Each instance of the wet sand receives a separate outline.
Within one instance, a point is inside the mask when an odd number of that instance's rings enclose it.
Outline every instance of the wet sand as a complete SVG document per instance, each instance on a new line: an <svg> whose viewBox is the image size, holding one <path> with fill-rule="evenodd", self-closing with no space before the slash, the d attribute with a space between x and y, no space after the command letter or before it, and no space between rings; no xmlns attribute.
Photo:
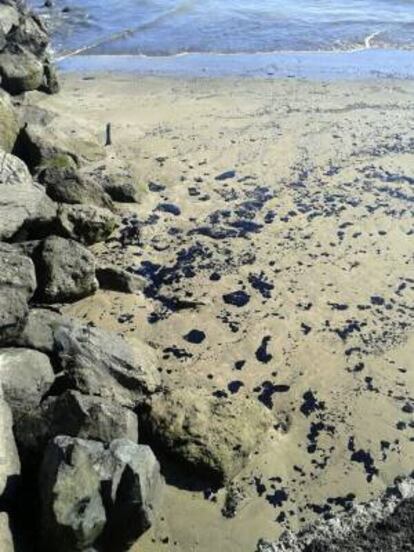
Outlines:
<svg viewBox="0 0 414 552"><path fill-rule="evenodd" d="M241 401L250 395L275 414L275 427L235 482L242 497L235 518L227 519L221 513L226 490L210 493L179 488L172 483L171 472L179 479L180 467L168 467L169 483L159 523L136 544L133 551L253 552L259 538L273 540L286 528L297 528L309 521L349 507L353 502L377 496L397 476L411 472L414 464L413 285L413 228L414 140L413 130L414 83L410 81L332 82L250 79L172 79L100 74L95 76L67 75L60 95L45 100L45 107L66 112L70 104L74 122L86 119L92 128L104 130L106 122L112 122L113 144L108 150L108 165L113 153L128 163L142 193L141 204L121 207L125 215L121 232L125 237L137 216L141 231L124 248L117 238L93 248L99 258L140 273L147 281L145 293L126 295L102 291L66 309L71 313L131 337L139 336L158 348L160 369L167 386L190 386L203 389L220 396L231 396Z"/></svg>

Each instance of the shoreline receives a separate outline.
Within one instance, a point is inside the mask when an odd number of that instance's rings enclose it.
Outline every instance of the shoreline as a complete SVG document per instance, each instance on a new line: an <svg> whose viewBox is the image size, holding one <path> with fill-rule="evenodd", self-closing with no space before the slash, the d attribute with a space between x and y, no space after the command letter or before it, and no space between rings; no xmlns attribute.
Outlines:
<svg viewBox="0 0 414 552"><path fill-rule="evenodd" d="M103 72L132 74L152 76L203 77L232 77L303 78L312 80L371 79L396 79L409 80L414 79L414 53L409 50L392 50L362 49L348 52L284 52L248 54L182 54L174 56L161 56L151 57L136 55L79 55L58 61L58 66L63 73L98 73Z"/></svg>
<svg viewBox="0 0 414 552"><path fill-rule="evenodd" d="M64 72L61 88L46 52L48 39L39 19L7 5L2 9L22 27L8 33L0 68L4 76L0 101L6 131L2 135L0 258L5 270L0 278L0 299L4 312L0 324L0 434L8 463L0 472L3 489L0 522L0 541L36 533L26 552L43 549L149 552L190 552L274 550L300 535L309 523L341 520L340 512L358 512L365 501L382 520L394 503L386 500L394 481L402 498L414 495L411 477L414 458L414 375L411 369L414 340L412 245L414 78L402 76L401 53L363 51L337 55L287 56L281 61L210 56L206 64L194 55L161 61L152 73L138 72L124 58L126 72L103 69L113 58L98 59L102 71ZM87 64L89 58L82 55L66 62ZM39 501L39 516L32 516L30 505ZM327 535L329 552L339 534ZM11 541L4 550L15 551Z"/></svg>

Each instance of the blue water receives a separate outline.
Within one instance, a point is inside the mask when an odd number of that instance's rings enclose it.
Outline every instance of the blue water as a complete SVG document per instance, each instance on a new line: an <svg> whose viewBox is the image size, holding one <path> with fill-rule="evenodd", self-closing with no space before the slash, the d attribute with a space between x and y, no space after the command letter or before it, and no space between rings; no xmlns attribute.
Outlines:
<svg viewBox="0 0 414 552"><path fill-rule="evenodd" d="M362 49L414 50L414 0L100 0L55 0L55 7L51 10L42 8L43 0L32 0L32 4L48 17L53 33L53 44L58 57L77 51L85 55L124 55L171 56L188 53L225 54L282 52L291 51L297 52L352 51ZM70 7L69 13L62 13L62 7Z"/></svg>

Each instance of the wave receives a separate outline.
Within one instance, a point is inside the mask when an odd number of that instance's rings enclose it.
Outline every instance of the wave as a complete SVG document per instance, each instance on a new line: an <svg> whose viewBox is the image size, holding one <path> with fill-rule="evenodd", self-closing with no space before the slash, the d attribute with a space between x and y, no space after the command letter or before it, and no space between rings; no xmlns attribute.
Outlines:
<svg viewBox="0 0 414 552"><path fill-rule="evenodd" d="M84 53L96 48L124 38L130 37L141 31L147 30L158 25L161 22L170 17L183 14L191 10L193 4L193 0L184 0L173 8L158 15L136 26L126 28L120 31L115 32L102 38L89 43L74 49L58 52L55 57L56 61L61 61L67 58Z"/></svg>
<svg viewBox="0 0 414 552"><path fill-rule="evenodd" d="M203 50L190 50L172 53L166 52L161 52L157 54L135 53L128 52L120 53L100 53L91 54L95 57L110 57L114 58L119 57L128 58L126 57L147 59L168 58L177 58L189 56L208 56L212 55L217 56L244 56L248 55L269 56L282 54L301 55L322 53L329 54L348 53L359 52L369 50L389 50L414 51L414 45L396 46L390 42L385 42L375 45L371 42L382 33L379 31L370 34L360 41L343 44L338 44L329 48L295 49L289 49L233 51ZM123 32L108 38L98 42L72 50L64 54L56 54L55 59L59 62L71 57L78 55L88 55L89 51L97 47L119 38L123 38L128 35Z"/></svg>

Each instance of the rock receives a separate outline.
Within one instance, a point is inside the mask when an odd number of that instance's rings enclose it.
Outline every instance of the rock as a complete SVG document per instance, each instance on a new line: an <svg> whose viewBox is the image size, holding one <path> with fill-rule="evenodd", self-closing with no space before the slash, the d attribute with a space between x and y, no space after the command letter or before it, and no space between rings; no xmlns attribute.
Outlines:
<svg viewBox="0 0 414 552"><path fill-rule="evenodd" d="M7 514L3 512L4 513L0 513L0 550L3 552L14 552L15 548L14 547L13 537L10 529L9 518Z"/></svg>
<svg viewBox="0 0 414 552"><path fill-rule="evenodd" d="M365 503L355 503L344 511L320 520L302 528L295 533L289 530L283 532L279 540L273 543L269 543L260 538L255 552L354 552L358 551L398 552L411 550L414 539L414 472L410 476L403 478L397 478L392 486L388 487L380 497Z"/></svg>
<svg viewBox="0 0 414 552"><path fill-rule="evenodd" d="M6 36L1 28L0 29L0 52L4 50L7 44L7 41Z"/></svg>
<svg viewBox="0 0 414 552"><path fill-rule="evenodd" d="M126 545L137 539L153 522L163 488L163 483L158 463L149 447L135 444L127 440L115 440L108 447L98 442L59 436L54 439L46 449L40 476L40 487L42 507L42 526L44 538L44 550L66 552L83 549L94 544L99 537L100 549L106 551L126 549Z"/></svg>
<svg viewBox="0 0 414 552"><path fill-rule="evenodd" d="M8 403L12 409L15 422L21 410L29 410L38 406L44 396L50 388L55 378L53 370L48 356L40 352L29 349L9 348L2 348L0 351L0 380L2 384L4 396Z"/></svg>
<svg viewBox="0 0 414 552"><path fill-rule="evenodd" d="M106 208L113 208L112 202L109 196L105 193L103 189L92 180L81 176L71 162L68 166L49 166L40 171L38 178L39 182L45 186L47 194L56 202L72 204L84 204L95 205Z"/></svg>
<svg viewBox="0 0 414 552"><path fill-rule="evenodd" d="M161 500L164 487L164 482L160 472L160 466L149 446L135 444L125 439L121 439L111 442L109 450L115 462L115 468L112 478L112 485L111 494L113 505L109 512L107 525L104 536L104 550L109 552L116 549L127 549L154 523Z"/></svg>
<svg viewBox="0 0 414 552"><path fill-rule="evenodd" d="M134 442L138 442L138 418L132 411L119 405L114 402L106 401L99 397L83 395L77 391L69 390L59 396L48 399L45 409L50 427L50 438L60 435L65 435L109 443L115 439L124 438Z"/></svg>
<svg viewBox="0 0 414 552"><path fill-rule="evenodd" d="M7 40L9 44L18 45L38 58L42 58L48 45L49 39L48 34L40 18L33 14L25 13L20 19L19 24L14 26L7 35Z"/></svg>
<svg viewBox="0 0 414 552"><path fill-rule="evenodd" d="M84 244L87 245L103 241L109 237L116 227L118 223L117 217L107 209L105 209L91 205L63 205L59 208L58 215L58 230L61 235L79 241Z"/></svg>
<svg viewBox="0 0 414 552"><path fill-rule="evenodd" d="M16 114L9 97L6 93L0 90L0 149L10 153L12 150L16 141L19 131L19 126Z"/></svg>
<svg viewBox="0 0 414 552"><path fill-rule="evenodd" d="M157 391L161 383L157 355L151 347L137 338L126 341L118 335L91 326L83 325L79 322L45 309L32 309L29 314L24 330L15 343L20 346L42 350L54 359L57 369L68 381L67 386L72 389L79 390L85 395L93 395L123 405L134 407L145 398Z"/></svg>
<svg viewBox="0 0 414 552"><path fill-rule="evenodd" d="M4 89L13 95L28 91L35 90L42 86L44 77L44 71L42 62L37 59L32 53L20 47L16 47L11 51L5 51L0 54L0 76L2 77L1 84Z"/></svg>
<svg viewBox="0 0 414 552"><path fill-rule="evenodd" d="M0 28L4 35L7 35L13 27L19 25L19 13L16 8L12 5L7 4L3 3L0 6Z"/></svg>
<svg viewBox="0 0 414 552"><path fill-rule="evenodd" d="M15 149L17 155L25 161L32 173L37 172L48 167L69 168L95 162L101 160L105 157L104 148L98 144L96 140L87 129L84 129L70 119L56 116L46 125L28 123L21 131Z"/></svg>
<svg viewBox="0 0 414 552"><path fill-rule="evenodd" d="M75 301L92 294L97 290L98 284L95 275L95 263L93 255L81 245L75 241L53 236L43 241L41 247L37 251L34 258L38 280L38 288L36 292L36 298L48 303L68 302Z"/></svg>
<svg viewBox="0 0 414 552"><path fill-rule="evenodd" d="M70 323L69 319L54 311L47 309L36 308L30 310L26 320L25 326L19 336L12 341L14 346L34 349L44 353L50 356L54 355L54 332L56 328L65 323Z"/></svg>
<svg viewBox="0 0 414 552"><path fill-rule="evenodd" d="M13 420L11 410L3 396L3 393L0 386L0 497L3 507L14 501L16 497L16 493L20 472L20 463L13 433Z"/></svg>
<svg viewBox="0 0 414 552"><path fill-rule="evenodd" d="M33 455L38 453L40 447L44 447L48 433L47 420L41 416L41 402L44 396L50 390L55 378L48 356L38 351L12 348L0 349L0 379L2 383L5 397L13 413L13 429L23 467L27 469L39 460Z"/></svg>
<svg viewBox="0 0 414 552"><path fill-rule="evenodd" d="M131 410L124 408L116 403L104 400L100 397L83 395L73 390L68 390L57 396L49 396L41 404L31 408L21 410L14 424L14 429L21 459L26 470L37 471L45 448L48 442L60 435L96 440L107 444L117 438L126 438L134 442L138 442L138 418Z"/></svg>
<svg viewBox="0 0 414 552"><path fill-rule="evenodd" d="M135 348L131 348L121 337L90 326L83 326L78 323L73 322L68 326L61 326L55 332L55 350L60 366L66 377L70 388L78 390L87 395L94 395L127 407L134 407L141 403L145 398L156 390L160 383L155 354L151 348L143 343L135 343Z"/></svg>
<svg viewBox="0 0 414 552"><path fill-rule="evenodd" d="M19 120L19 127L22 128L27 124L44 125L48 124L56 117L55 113L43 108L41 108L36 105L24 104L19 106L17 113Z"/></svg>
<svg viewBox="0 0 414 552"><path fill-rule="evenodd" d="M17 239L22 240L29 234L34 238L43 234L53 225L56 215L56 207L46 194L43 188L39 184L34 184L25 164L16 157L0 150L0 240L8 241Z"/></svg>
<svg viewBox="0 0 414 552"><path fill-rule="evenodd" d="M106 513L100 492L101 488L101 476L97 469L103 461L104 453L103 445L95 442L75 440L68 437L58 437L47 447L44 457L40 474L40 492L42 508L41 517L41 527L43 535L43 543L42 550L66 552L82 551L92 544L102 532L106 522Z"/></svg>
<svg viewBox="0 0 414 552"><path fill-rule="evenodd" d="M136 203L138 200L138 193L136 188L133 183L120 176L105 175L102 181L104 191L116 202L129 203Z"/></svg>
<svg viewBox="0 0 414 552"><path fill-rule="evenodd" d="M17 252L12 246L0 243L0 345L6 345L16 339L23 329L28 312L28 301L32 296L36 287L36 282L34 266L31 260Z"/></svg>
<svg viewBox="0 0 414 552"><path fill-rule="evenodd" d="M140 291L143 291L147 284L145 279L115 266L102 266L97 268L96 273L100 288L103 289L115 291L123 293L136 293Z"/></svg>
<svg viewBox="0 0 414 552"><path fill-rule="evenodd" d="M257 402L247 398L240 400L220 399L204 394L199 389L183 388L169 391L153 397L149 410L143 418L143 422L157 445L187 464L200 471L202 475L210 478L220 484L231 480L246 464L251 453L259 446L272 423L272 416Z"/></svg>

